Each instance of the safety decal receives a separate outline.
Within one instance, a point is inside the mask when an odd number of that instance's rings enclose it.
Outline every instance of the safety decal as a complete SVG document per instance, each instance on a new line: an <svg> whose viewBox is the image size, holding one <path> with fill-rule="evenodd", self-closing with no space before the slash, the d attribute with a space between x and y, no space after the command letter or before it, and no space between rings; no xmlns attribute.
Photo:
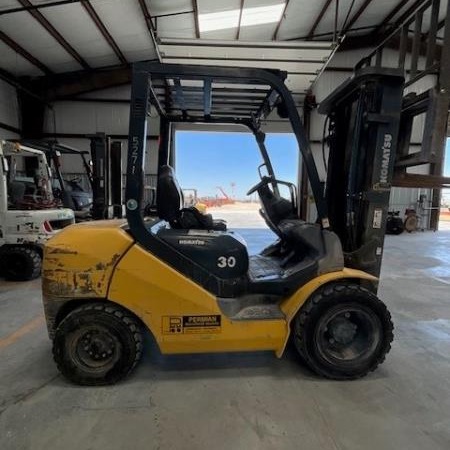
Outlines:
<svg viewBox="0 0 450 450"><path fill-rule="evenodd" d="M372 227L375 229L381 229L382 223L382 219L383 213L382 209L375 209L374 212L373 218L373 222Z"/></svg>
<svg viewBox="0 0 450 450"><path fill-rule="evenodd" d="M221 333L221 315L187 315L185 316L162 316L162 330L163 334L198 334Z"/></svg>

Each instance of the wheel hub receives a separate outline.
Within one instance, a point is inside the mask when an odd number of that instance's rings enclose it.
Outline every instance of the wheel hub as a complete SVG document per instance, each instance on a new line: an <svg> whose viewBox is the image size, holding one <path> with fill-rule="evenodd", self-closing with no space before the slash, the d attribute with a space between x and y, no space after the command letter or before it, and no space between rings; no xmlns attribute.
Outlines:
<svg viewBox="0 0 450 450"><path fill-rule="evenodd" d="M344 317L345 318L337 318L331 322L329 328L329 332L333 340L338 343L344 345L351 343L354 339L356 335L358 329L357 325L352 322L348 318Z"/></svg>
<svg viewBox="0 0 450 450"><path fill-rule="evenodd" d="M79 357L87 366L95 366L99 364L103 364L109 362L113 357L116 352L116 344L114 339L109 333L99 330L91 330L81 336L78 341L77 350Z"/></svg>
<svg viewBox="0 0 450 450"><path fill-rule="evenodd" d="M344 305L338 305L325 314L319 323L316 333L317 344L319 352L324 359L333 364L337 361L349 363L369 358L374 352L380 337L380 328L379 319L367 309L361 306L357 305L348 306Z"/></svg>

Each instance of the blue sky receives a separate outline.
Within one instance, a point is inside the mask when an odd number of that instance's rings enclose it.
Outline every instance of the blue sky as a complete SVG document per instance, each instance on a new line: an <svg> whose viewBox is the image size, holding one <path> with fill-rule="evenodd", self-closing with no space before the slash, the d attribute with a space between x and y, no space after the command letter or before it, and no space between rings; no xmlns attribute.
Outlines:
<svg viewBox="0 0 450 450"><path fill-rule="evenodd" d="M246 198L245 194L250 187L257 183L259 179L257 167L262 161L254 136L250 133L222 132L200 132L178 131L176 135L176 156L177 178L182 188L198 188L198 196L221 196L216 187L221 186L230 197L232 193L231 183L235 183L235 197L241 199ZM298 148L295 138L292 134L283 134L277 133L266 135L266 144L277 178L281 180L296 182L297 178L298 154Z"/></svg>
<svg viewBox="0 0 450 450"><path fill-rule="evenodd" d="M198 196L213 196L220 195L216 187L221 185L228 195L232 194L231 182L236 183L235 192L236 198L244 199L246 191L259 180L257 167L262 161L258 148L253 135L249 133L217 132L200 132L178 131L176 135L177 162L176 160L177 174L180 184L184 188L198 188ZM278 134L267 134L266 143L277 178L297 183L298 149L296 141L292 134ZM444 175L450 176L450 139L447 139ZM445 190L444 195L450 195L450 190Z"/></svg>

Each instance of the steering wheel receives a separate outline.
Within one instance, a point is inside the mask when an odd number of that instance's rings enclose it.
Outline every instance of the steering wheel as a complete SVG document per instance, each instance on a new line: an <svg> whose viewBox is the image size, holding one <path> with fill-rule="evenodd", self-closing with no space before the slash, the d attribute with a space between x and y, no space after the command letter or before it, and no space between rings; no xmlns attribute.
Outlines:
<svg viewBox="0 0 450 450"><path fill-rule="evenodd" d="M258 192L261 203L260 213L266 223L273 232L282 238L282 234L278 226L279 223L283 220L297 217L297 209L296 188L293 183L277 180L272 176L262 176L261 181L248 190L247 195L251 195L255 192ZM290 200L283 198L276 187L278 184L288 186L290 193ZM272 183L272 189L268 186Z"/></svg>
<svg viewBox="0 0 450 450"><path fill-rule="evenodd" d="M256 192L260 190L259 189L274 181L274 178L269 176L263 176L260 182L255 185L249 189L246 195L251 195Z"/></svg>

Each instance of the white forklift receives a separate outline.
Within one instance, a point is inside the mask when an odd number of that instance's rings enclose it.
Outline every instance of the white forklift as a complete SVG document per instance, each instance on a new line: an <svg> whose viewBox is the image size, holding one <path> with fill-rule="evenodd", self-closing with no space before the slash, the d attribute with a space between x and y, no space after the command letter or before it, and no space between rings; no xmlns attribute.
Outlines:
<svg viewBox="0 0 450 450"><path fill-rule="evenodd" d="M74 213L71 209L59 208L60 202L54 198L52 190L52 175L44 152L13 142L0 141L0 273L5 279L13 281L26 281L39 277L41 270L42 252L43 244L60 230L69 225L75 223Z"/></svg>

